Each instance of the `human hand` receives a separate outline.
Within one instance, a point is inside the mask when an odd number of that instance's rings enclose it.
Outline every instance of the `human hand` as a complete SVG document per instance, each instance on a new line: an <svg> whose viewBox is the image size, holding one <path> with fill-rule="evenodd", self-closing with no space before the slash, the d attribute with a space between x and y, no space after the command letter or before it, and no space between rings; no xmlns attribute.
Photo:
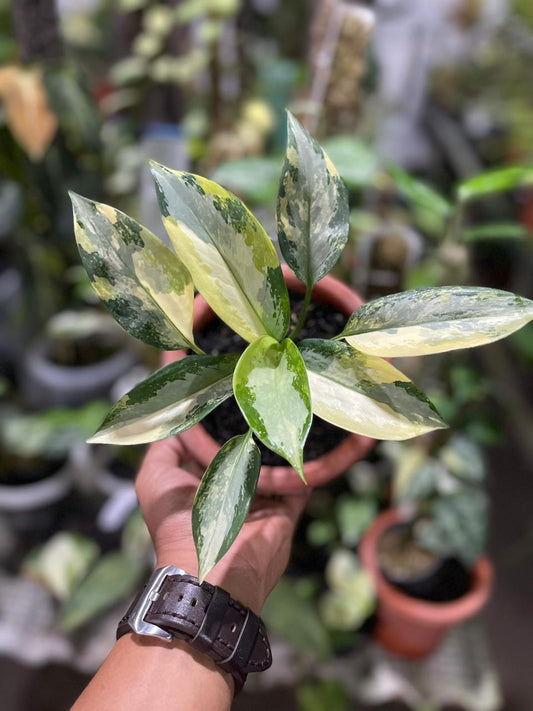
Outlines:
<svg viewBox="0 0 533 711"><path fill-rule="evenodd" d="M208 581L225 589L237 600L259 614L267 597L280 578L288 562L293 534L299 517L310 494L308 490L280 497L255 496L250 514L232 546L207 577ZM155 547L158 567L173 564L197 576L197 559L192 535L191 510L199 479L193 472L200 473L190 460L179 438L170 438L151 445L139 472L136 483L137 495ZM183 469L182 465L189 465L190 472Z"/></svg>

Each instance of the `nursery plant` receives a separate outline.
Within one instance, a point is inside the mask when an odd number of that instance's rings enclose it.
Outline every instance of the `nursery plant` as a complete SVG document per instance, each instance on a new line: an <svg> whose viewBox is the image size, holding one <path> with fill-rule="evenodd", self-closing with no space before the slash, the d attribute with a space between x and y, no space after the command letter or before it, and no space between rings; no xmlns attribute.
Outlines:
<svg viewBox="0 0 533 711"><path fill-rule="evenodd" d="M290 113L287 150L276 204L279 245L284 259L306 288L302 310L295 327L290 330L291 303L275 247L258 221L237 197L209 179L151 163L162 219L176 253L132 218L111 207L72 194L76 236L82 261L96 291L116 320L133 336L155 347L168 350L190 349L191 354L156 371L116 403L90 442L134 445L181 434L233 394L249 427L247 433L233 437L223 445L202 478L193 507L192 524L199 561L199 576L202 580L230 546L246 518L260 474L260 454L255 438L288 461L303 479L303 447L314 415L349 431L380 439L405 440L446 426L432 403L409 379L383 358L421 355L485 344L508 335L533 319L533 302L510 293L478 287L447 287L419 289L382 298L357 308L334 339L297 339L306 317L314 285L328 273L340 256L349 234L348 192L328 156ZM219 318L250 344L242 354L209 355L198 348L192 330L194 288L199 291Z"/></svg>

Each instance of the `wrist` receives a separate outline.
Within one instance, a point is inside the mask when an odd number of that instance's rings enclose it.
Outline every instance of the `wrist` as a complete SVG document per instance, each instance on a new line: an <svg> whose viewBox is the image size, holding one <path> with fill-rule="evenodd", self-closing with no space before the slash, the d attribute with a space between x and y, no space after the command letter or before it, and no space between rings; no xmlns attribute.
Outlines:
<svg viewBox="0 0 533 711"><path fill-rule="evenodd" d="M250 608L255 614L260 615L266 598L260 578L256 571L249 568L244 569L236 565L229 568L218 565L206 576L207 582L222 588L228 592L233 598L244 606ZM196 555L189 552L173 548L158 550L156 569L169 565L178 566L194 577L198 577L198 565Z"/></svg>

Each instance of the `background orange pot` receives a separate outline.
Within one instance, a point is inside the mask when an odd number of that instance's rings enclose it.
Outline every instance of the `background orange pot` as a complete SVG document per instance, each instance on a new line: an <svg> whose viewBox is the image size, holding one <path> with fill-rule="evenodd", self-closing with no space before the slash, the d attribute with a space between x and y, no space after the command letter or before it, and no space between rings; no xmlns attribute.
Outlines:
<svg viewBox="0 0 533 711"><path fill-rule="evenodd" d="M401 656L412 658L418 658L427 655L437 647L449 628L473 616L481 610L489 598L493 583L493 567L487 557L480 557L471 571L471 584L467 593L462 597L451 602L438 603L426 601L410 597L387 581L380 569L378 559L378 543L381 536L391 527L409 519L400 509L391 509L380 514L367 531L359 546L359 553L362 564L372 574L378 599L375 638L389 650Z"/></svg>
<svg viewBox="0 0 533 711"><path fill-rule="evenodd" d="M338 445L322 456L314 460L307 461L304 466L304 472L309 485L314 486L320 485L343 473L353 464L364 456L374 443L373 439L352 433ZM337 309L347 317L363 303L361 298L345 284L330 276L326 276L313 288L313 300L329 304ZM288 466L262 466L258 489L261 493L286 493L300 490L305 486L294 469ZM200 422L179 436L190 454L202 467L206 468L220 449L220 444L210 436ZM195 298L194 311L194 331L200 330L216 316L203 297L200 295ZM289 290L303 293L305 286L285 267L284 275ZM184 351L169 351L163 353L163 365L186 356Z"/></svg>

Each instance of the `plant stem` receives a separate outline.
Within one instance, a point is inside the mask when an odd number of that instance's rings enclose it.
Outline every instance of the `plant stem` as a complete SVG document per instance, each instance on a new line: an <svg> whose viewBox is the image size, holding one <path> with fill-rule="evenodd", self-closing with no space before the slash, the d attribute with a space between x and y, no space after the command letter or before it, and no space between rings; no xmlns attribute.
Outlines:
<svg viewBox="0 0 533 711"><path fill-rule="evenodd" d="M204 351L196 345L190 344L189 346L190 348L195 354L200 355L206 355L205 351Z"/></svg>
<svg viewBox="0 0 533 711"><path fill-rule="evenodd" d="M305 295L304 301L302 307L298 320L292 332L289 336L290 340L294 340L300 332L305 322L311 300L312 293L312 289L307 288Z"/></svg>

